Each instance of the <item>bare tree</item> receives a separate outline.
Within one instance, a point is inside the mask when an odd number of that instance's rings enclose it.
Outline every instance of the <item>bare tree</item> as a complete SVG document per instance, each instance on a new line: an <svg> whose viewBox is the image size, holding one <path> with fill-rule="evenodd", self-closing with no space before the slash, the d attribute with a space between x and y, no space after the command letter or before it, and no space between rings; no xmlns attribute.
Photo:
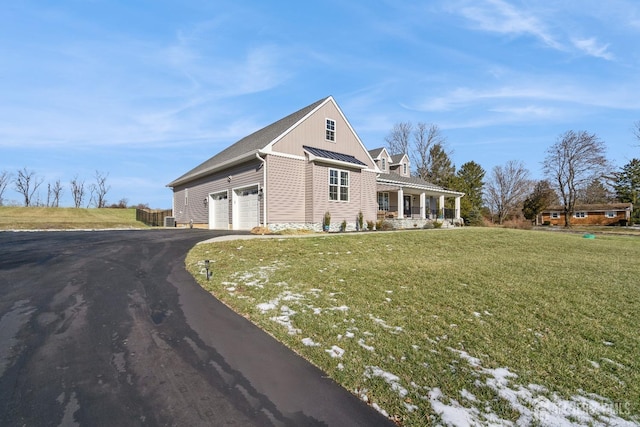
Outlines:
<svg viewBox="0 0 640 427"><path fill-rule="evenodd" d="M570 219L574 212L579 189L584 188L592 181L605 175L610 167L605 155L606 148L604 142L595 135L584 131L567 131L559 137L558 141L547 150L547 155L543 163L545 174L558 194L563 205L565 227L570 227Z"/></svg>
<svg viewBox="0 0 640 427"><path fill-rule="evenodd" d="M52 197L51 206L54 207L59 207L59 203L63 190L61 183L59 179L57 179L51 188L51 193Z"/></svg>
<svg viewBox="0 0 640 427"><path fill-rule="evenodd" d="M14 181L15 190L23 196L24 202L24 206L27 207L31 206L32 202L32 199L38 188L43 182L42 178L38 179L36 176L34 171L29 171L26 167L20 170L19 169L17 176Z"/></svg>
<svg viewBox="0 0 640 427"><path fill-rule="evenodd" d="M520 161L511 160L504 166L496 166L493 168L491 178L486 184L486 200L487 204L491 210L492 214L496 216L499 224L503 223L504 219L514 212L519 205L524 201L531 189L532 183L529 178L529 172Z"/></svg>
<svg viewBox="0 0 640 427"><path fill-rule="evenodd" d="M635 137L640 141L640 119L638 122L637 120L634 124L633 132Z"/></svg>
<svg viewBox="0 0 640 427"><path fill-rule="evenodd" d="M91 194L97 208L104 208L106 205L106 199L105 197L110 188L106 183L108 177L108 173L104 173L96 170L95 175L95 183L91 185Z"/></svg>
<svg viewBox="0 0 640 427"><path fill-rule="evenodd" d="M80 208L83 202L85 195L85 185L84 180L80 180L76 174L70 182L71 189L72 195L74 202L75 208Z"/></svg>
<svg viewBox="0 0 640 427"><path fill-rule="evenodd" d="M444 146L446 139L442 134L438 126L434 124L428 124L422 122L418 123L414 132L414 144L415 148L414 163L416 167L417 174L423 179L428 180L432 166L433 161L432 154L432 148L436 145Z"/></svg>
<svg viewBox="0 0 640 427"><path fill-rule="evenodd" d="M391 155L402 154L408 154L410 150L410 139L413 127L410 122L401 122L395 124L391 132L384 138Z"/></svg>
<svg viewBox="0 0 640 427"><path fill-rule="evenodd" d="M12 176L10 172L3 170L0 174L0 206L4 205L3 204L3 195L6 188L11 181Z"/></svg>

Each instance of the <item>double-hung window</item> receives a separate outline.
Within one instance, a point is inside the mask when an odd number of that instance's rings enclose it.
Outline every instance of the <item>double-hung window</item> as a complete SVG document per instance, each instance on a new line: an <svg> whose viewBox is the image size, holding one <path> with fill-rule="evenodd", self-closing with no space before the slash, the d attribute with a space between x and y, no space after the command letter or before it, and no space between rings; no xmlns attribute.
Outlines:
<svg viewBox="0 0 640 427"><path fill-rule="evenodd" d="M389 193L385 192L379 192L378 195L378 209L381 210L388 211L389 209Z"/></svg>
<svg viewBox="0 0 640 427"><path fill-rule="evenodd" d="M329 200L336 201L349 201L349 172L335 169L329 169Z"/></svg>
<svg viewBox="0 0 640 427"><path fill-rule="evenodd" d="M607 218L616 218L616 216L617 216L615 211L606 211L605 216Z"/></svg>
<svg viewBox="0 0 640 427"><path fill-rule="evenodd" d="M335 142L336 123L334 120L326 118L326 140L333 142Z"/></svg>
<svg viewBox="0 0 640 427"><path fill-rule="evenodd" d="M585 218L587 217L587 213L585 212L575 212L574 217L577 218Z"/></svg>

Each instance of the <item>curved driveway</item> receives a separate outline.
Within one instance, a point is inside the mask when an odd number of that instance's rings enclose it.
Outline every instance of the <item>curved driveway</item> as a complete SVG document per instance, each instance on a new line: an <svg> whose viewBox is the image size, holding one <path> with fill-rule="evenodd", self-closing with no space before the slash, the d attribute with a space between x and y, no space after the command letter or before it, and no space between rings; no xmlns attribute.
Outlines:
<svg viewBox="0 0 640 427"><path fill-rule="evenodd" d="M184 256L195 243L224 233L202 230L147 230L141 231L59 232L0 232L0 426L49 426L70 425L113 426L158 425L167 426L232 425L239 426L392 425L389 421L329 379L321 372L225 306L199 287L184 268Z"/></svg>

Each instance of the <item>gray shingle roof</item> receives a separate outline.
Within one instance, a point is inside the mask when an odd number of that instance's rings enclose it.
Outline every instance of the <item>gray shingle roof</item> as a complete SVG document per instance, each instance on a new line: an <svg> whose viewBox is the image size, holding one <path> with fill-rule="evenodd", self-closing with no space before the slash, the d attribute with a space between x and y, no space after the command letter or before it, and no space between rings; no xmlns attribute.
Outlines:
<svg viewBox="0 0 640 427"><path fill-rule="evenodd" d="M206 175L225 163L241 157L250 155L264 148L284 133L299 121L329 98L325 97L247 136L238 141L168 184L167 187L172 187L186 183L192 180Z"/></svg>
<svg viewBox="0 0 640 427"><path fill-rule="evenodd" d="M357 165L367 166L367 164L359 160L353 156L331 151L303 145L303 148L308 152L318 157L349 163Z"/></svg>
<svg viewBox="0 0 640 427"><path fill-rule="evenodd" d="M391 156L392 164L399 164L403 158L404 158L405 154L397 154Z"/></svg>
<svg viewBox="0 0 640 427"><path fill-rule="evenodd" d="M446 189L444 188L428 182L419 177L412 176L408 177L402 176L396 173L380 173L377 178L378 182L391 182L396 183L402 185L414 186L414 187L426 189L434 191L443 192L453 194L458 194L463 195L464 193Z"/></svg>
<svg viewBox="0 0 640 427"><path fill-rule="evenodd" d="M380 147L382 148L378 148L374 149L368 151L371 157L374 159L378 157L380 155L384 148Z"/></svg>

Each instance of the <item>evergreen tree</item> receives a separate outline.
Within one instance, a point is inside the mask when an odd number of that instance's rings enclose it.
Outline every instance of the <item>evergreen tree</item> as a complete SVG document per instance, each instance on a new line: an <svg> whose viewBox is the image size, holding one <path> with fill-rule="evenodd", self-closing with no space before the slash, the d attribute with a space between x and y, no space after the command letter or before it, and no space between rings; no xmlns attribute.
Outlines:
<svg viewBox="0 0 640 427"><path fill-rule="evenodd" d="M622 167L621 171L615 174L615 179L613 185L617 197L620 202L625 202L632 203L634 207L632 214L634 222L640 221L640 206L637 205L638 203L640 192L640 160L634 158L629 163Z"/></svg>
<svg viewBox="0 0 640 427"><path fill-rule="evenodd" d="M483 200L483 192L485 171L480 165L473 161L469 161L461 166L452 182L452 189L457 191L464 192L465 196L460 199L460 214L467 224L471 223L473 219L481 218L480 211Z"/></svg>
<svg viewBox="0 0 640 427"><path fill-rule="evenodd" d="M455 173L455 167L452 163L449 154L441 143L435 143L429 151L429 164L430 166L423 179L435 185L446 188L450 187Z"/></svg>
<svg viewBox="0 0 640 427"><path fill-rule="evenodd" d="M547 180L541 180L536 183L532 193L523 201L523 214L526 219L533 220L545 209L554 204L557 204L558 199L557 195Z"/></svg>

